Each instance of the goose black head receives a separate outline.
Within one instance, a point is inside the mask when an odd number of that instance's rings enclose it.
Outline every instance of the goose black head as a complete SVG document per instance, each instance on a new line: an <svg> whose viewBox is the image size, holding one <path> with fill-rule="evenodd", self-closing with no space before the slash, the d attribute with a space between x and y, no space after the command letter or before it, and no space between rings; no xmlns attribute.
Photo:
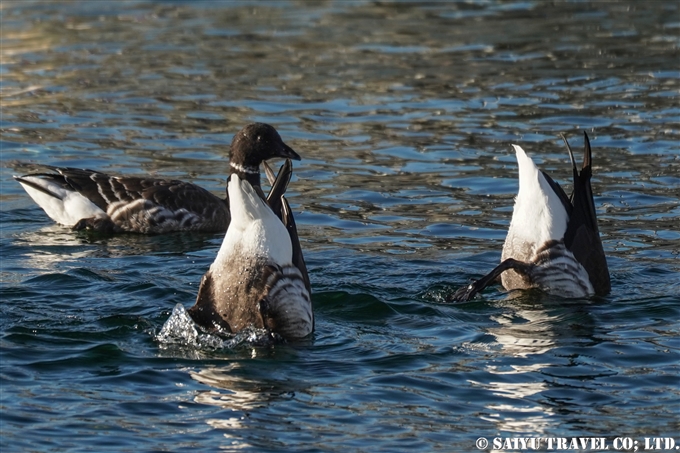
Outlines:
<svg viewBox="0 0 680 453"><path fill-rule="evenodd" d="M300 156L290 147L284 143L276 129L270 125L262 123L250 123L233 136L230 151L230 161L231 173L237 173L241 179L246 179L253 185L259 185L260 177L260 164L264 161L275 157L301 160Z"/></svg>

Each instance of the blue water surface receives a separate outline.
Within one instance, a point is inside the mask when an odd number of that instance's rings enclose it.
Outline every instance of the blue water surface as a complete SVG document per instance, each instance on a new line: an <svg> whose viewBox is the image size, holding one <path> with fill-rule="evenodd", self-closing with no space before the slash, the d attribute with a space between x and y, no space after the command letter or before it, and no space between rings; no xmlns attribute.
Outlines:
<svg viewBox="0 0 680 453"><path fill-rule="evenodd" d="M680 6L675 2L581 2L225 1L21 1L2 2L0 222L0 452L306 451L311 452L477 451L475 440L500 438L537 437L604 437L612 452L615 439L680 438ZM115 174L151 175L192 181L222 196L226 185L228 146L234 133L251 121L269 122L300 155L289 191L313 287L317 329L312 338L297 344L257 345L247 333L232 339L203 336L182 323L182 309L193 305L199 283L221 244L222 234L92 235L54 224L11 177L39 164L92 168ZM517 189L517 170L511 144L519 144L570 193L571 166L559 132L579 151L585 130L593 146L595 203L612 279L612 293L602 298L569 300L532 291L511 293L494 286L468 303L448 304L445 296L498 264ZM174 321L174 337L162 328Z"/></svg>

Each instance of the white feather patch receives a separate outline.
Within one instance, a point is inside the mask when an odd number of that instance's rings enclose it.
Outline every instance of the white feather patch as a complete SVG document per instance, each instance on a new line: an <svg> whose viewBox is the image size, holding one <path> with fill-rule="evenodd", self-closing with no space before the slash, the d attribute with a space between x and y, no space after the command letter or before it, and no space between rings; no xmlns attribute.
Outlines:
<svg viewBox="0 0 680 453"><path fill-rule="evenodd" d="M23 187L32 199L45 211L48 216L56 222L68 226L74 226L80 219L102 216L106 213L88 199L77 192L68 190L57 184L42 178L31 176L24 176L23 179L27 180L36 185L43 187L47 191L53 194L53 196L22 183Z"/></svg>
<svg viewBox="0 0 680 453"><path fill-rule="evenodd" d="M266 258L268 262L272 262L282 266L292 264L292 246L289 235L284 225L255 191L249 182L240 180L237 174L232 174L228 187L231 220L223 242L213 266L219 269L223 264L228 262L235 253L251 258L255 257Z"/></svg>
<svg viewBox="0 0 680 453"><path fill-rule="evenodd" d="M568 215L560 199L531 159L520 146L512 145L515 149L519 170L519 190L514 204L513 214L504 249L504 259L514 255L505 253L514 250L531 250L532 254L534 250L550 240L561 240L565 233L568 220Z"/></svg>

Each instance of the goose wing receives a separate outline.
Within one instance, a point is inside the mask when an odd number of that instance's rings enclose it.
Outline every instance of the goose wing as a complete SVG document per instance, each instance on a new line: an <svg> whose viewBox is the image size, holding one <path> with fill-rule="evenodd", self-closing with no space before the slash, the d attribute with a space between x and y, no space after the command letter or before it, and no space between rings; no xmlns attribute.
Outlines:
<svg viewBox="0 0 680 453"><path fill-rule="evenodd" d="M267 198L267 202L274 213L279 217L289 233L293 250L292 262L300 271L303 277L307 291L311 294L311 286L306 265L301 247L294 217L289 204L284 195L288 185L292 176L292 163L290 159L286 159L274 181L271 189ZM273 171L265 161L264 163L265 171L270 182L273 177Z"/></svg>
<svg viewBox="0 0 680 453"><path fill-rule="evenodd" d="M565 245L574 255L577 260L587 271L596 294L605 296L610 290L610 278L606 259L599 234L591 184L592 170L592 152L587 134L584 131L584 154L582 168L579 173L574 160L573 153L565 137L561 136L565 142L571 158L574 178L574 188L571 199L572 209L564 238Z"/></svg>

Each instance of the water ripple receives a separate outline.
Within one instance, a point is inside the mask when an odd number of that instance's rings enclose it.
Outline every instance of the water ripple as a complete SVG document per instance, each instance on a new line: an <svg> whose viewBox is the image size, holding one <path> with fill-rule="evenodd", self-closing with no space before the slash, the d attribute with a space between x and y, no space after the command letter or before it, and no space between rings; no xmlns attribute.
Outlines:
<svg viewBox="0 0 680 453"><path fill-rule="evenodd" d="M470 450L479 436L575 436L596 435L669 436L677 434L680 294L678 173L680 73L671 66L677 59L678 4L672 3L488 2L15 2L3 9L2 164L0 168L0 327L3 451L183 451L187 450L320 451ZM78 166L119 174L160 176L192 181L223 197L226 183L228 145L234 132L250 121L269 121L301 156L289 191L312 281L317 327L311 341L298 344L262 344L262 332L218 336L195 330L184 310L193 304L200 279L218 250L222 235L103 236L74 232L52 223L10 177L44 164ZM601 299L567 301L533 292L507 293L497 286L464 304L446 304L445 295L498 264L517 189L515 158L510 144L519 144L570 193L571 168L559 132L579 150L584 129L593 142L595 204L612 277L613 293Z"/></svg>

